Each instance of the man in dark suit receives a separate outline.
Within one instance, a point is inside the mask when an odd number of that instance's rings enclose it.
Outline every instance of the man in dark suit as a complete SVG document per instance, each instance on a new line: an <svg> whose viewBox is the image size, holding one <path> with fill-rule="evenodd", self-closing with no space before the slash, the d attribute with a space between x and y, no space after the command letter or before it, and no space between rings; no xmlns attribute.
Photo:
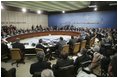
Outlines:
<svg viewBox="0 0 118 78"><path fill-rule="evenodd" d="M56 63L56 64L53 65L52 68L56 77L57 76L61 73L59 73L60 67L64 67L68 66L73 65L73 60L68 58L68 54L64 52L61 53L61 58L58 59Z"/></svg>
<svg viewBox="0 0 118 78"><path fill-rule="evenodd" d="M40 48L44 50L45 54L46 53L46 49L42 44L43 40L41 39L39 39L39 42L36 46L36 48Z"/></svg>
<svg viewBox="0 0 118 78"><path fill-rule="evenodd" d="M88 48L90 48L90 38L91 40L90 35L91 34L87 33L85 39L87 41L86 46Z"/></svg>
<svg viewBox="0 0 118 78"><path fill-rule="evenodd" d="M38 52L37 55L38 62L31 64L30 69L30 73L33 74L33 77L36 72L40 72L45 69L49 68L50 70L51 66L50 67L51 63L46 61L44 61L45 53L43 52Z"/></svg>
<svg viewBox="0 0 118 78"><path fill-rule="evenodd" d="M63 39L63 37L60 37L60 41L58 42L57 43L55 47L56 51L56 54L59 55L60 55L60 53L64 45L66 45L66 43Z"/></svg>
<svg viewBox="0 0 118 78"><path fill-rule="evenodd" d="M12 44L12 48L19 48L20 49L23 54L25 49L25 48L24 44L20 43L20 39L18 38L16 38L16 42Z"/></svg>
<svg viewBox="0 0 118 78"><path fill-rule="evenodd" d="M25 52L24 53L25 49L25 48L24 44L20 43L20 39L18 38L16 38L16 42L12 44L12 48L19 48L21 51L21 57L22 55L21 62L25 63L24 62L24 58Z"/></svg>
<svg viewBox="0 0 118 78"><path fill-rule="evenodd" d="M1 44L1 57L3 61L3 58L7 56L9 60L11 58L10 54L10 50L7 45L6 43L5 45L5 43L2 39Z"/></svg>
<svg viewBox="0 0 118 78"><path fill-rule="evenodd" d="M73 60L68 58L68 54L64 52L61 53L61 58L57 60L56 65L55 65L58 69L58 67L62 67L66 66L73 65Z"/></svg>
<svg viewBox="0 0 118 78"><path fill-rule="evenodd" d="M11 69L7 71L5 68L1 67L1 77L16 77L16 68L11 68Z"/></svg>
<svg viewBox="0 0 118 78"><path fill-rule="evenodd" d="M78 69L78 68L83 67L85 67L89 65L90 62L91 64L91 59L87 53L87 49L83 48L78 55L78 56L75 60L74 64L76 68L76 72ZM88 63L87 64L87 62L88 62Z"/></svg>

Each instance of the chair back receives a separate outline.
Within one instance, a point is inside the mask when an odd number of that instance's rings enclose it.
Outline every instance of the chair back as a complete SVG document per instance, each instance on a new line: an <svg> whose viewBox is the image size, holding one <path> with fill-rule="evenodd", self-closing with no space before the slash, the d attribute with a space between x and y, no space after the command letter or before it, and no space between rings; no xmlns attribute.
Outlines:
<svg viewBox="0 0 118 78"><path fill-rule="evenodd" d="M74 65L68 65L70 66L60 67L59 67L58 71L58 75L56 76L61 77L75 77L74 69L75 69Z"/></svg>
<svg viewBox="0 0 118 78"><path fill-rule="evenodd" d="M73 53L76 54L79 52L80 48L80 41L79 43L75 43Z"/></svg>
<svg viewBox="0 0 118 78"><path fill-rule="evenodd" d="M81 43L81 49L85 48L86 46L86 40L83 40Z"/></svg>
<svg viewBox="0 0 118 78"><path fill-rule="evenodd" d="M43 52L44 54L44 50L40 48L35 48L36 54ZM45 55L43 59L44 61L48 59L47 58L46 59L47 55Z"/></svg>
<svg viewBox="0 0 118 78"><path fill-rule="evenodd" d="M40 52L44 52L44 50L40 48L35 48L36 53Z"/></svg>
<svg viewBox="0 0 118 78"><path fill-rule="evenodd" d="M69 45L64 45L61 52L69 53Z"/></svg>
<svg viewBox="0 0 118 78"><path fill-rule="evenodd" d="M18 48L15 48L11 49L11 56L12 60L20 60L21 58L21 50Z"/></svg>

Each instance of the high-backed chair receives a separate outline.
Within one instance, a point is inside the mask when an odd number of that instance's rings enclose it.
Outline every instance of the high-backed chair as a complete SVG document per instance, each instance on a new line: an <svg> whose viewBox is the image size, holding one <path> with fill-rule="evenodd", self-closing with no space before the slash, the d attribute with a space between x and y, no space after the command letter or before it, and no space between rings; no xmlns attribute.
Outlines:
<svg viewBox="0 0 118 78"><path fill-rule="evenodd" d="M44 50L40 48L35 48L36 53L43 52L44 52ZM48 60L47 57L48 57L48 53L47 53L44 58L44 60Z"/></svg>
<svg viewBox="0 0 118 78"><path fill-rule="evenodd" d="M77 54L79 52L80 48L80 41L79 43L75 43L74 47L73 54Z"/></svg>
<svg viewBox="0 0 118 78"><path fill-rule="evenodd" d="M86 46L86 40L83 40L81 43L81 49L85 48Z"/></svg>
<svg viewBox="0 0 118 78"><path fill-rule="evenodd" d="M6 52L5 53L1 53L1 61L5 62L9 61L7 60L10 59L10 54ZM1 50L1 52L2 52L2 51ZM8 58L8 56L9 56L9 57ZM7 58L6 59L6 57L7 57Z"/></svg>
<svg viewBox="0 0 118 78"><path fill-rule="evenodd" d="M75 69L74 65L68 65L70 66L60 67L57 69L56 68L57 72L56 76L59 77L75 77L74 67Z"/></svg>
<svg viewBox="0 0 118 78"><path fill-rule="evenodd" d="M12 49L11 50L11 56L12 60L14 60L16 61L12 63L12 65L16 63L17 68L18 66L18 65L20 62L22 58L22 54L20 49L18 48L14 48Z"/></svg>
<svg viewBox="0 0 118 78"><path fill-rule="evenodd" d="M37 54L39 52L44 52L44 50L40 48L35 48Z"/></svg>
<svg viewBox="0 0 118 78"><path fill-rule="evenodd" d="M69 45L64 45L61 52L69 53Z"/></svg>
<svg viewBox="0 0 118 78"><path fill-rule="evenodd" d="M8 70L4 69L6 68L1 67L1 77L16 77L16 68L12 68Z"/></svg>

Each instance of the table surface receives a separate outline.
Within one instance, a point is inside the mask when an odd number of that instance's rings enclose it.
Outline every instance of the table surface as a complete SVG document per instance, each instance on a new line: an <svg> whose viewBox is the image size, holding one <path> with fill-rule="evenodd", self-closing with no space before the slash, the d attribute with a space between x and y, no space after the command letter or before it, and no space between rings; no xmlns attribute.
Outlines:
<svg viewBox="0 0 118 78"><path fill-rule="evenodd" d="M65 35L47 35L49 36L45 36L37 37L29 38L21 40L20 39L20 43L23 43L24 44L26 49L35 48L38 43L38 40L41 39L43 40L43 44L42 45L47 48L47 47L51 47L55 45L59 40L60 37L64 37L63 38L66 42L67 44L68 42L71 38L71 36ZM11 46L12 43L9 43L7 44L9 48L12 48L12 44ZM32 44L35 44L33 47Z"/></svg>
<svg viewBox="0 0 118 78"><path fill-rule="evenodd" d="M10 37L4 39L9 42L10 42L9 44L8 42L8 47L11 48L12 48L11 43L11 42L13 42L17 39L15 38L19 38L22 40L19 42L24 43L25 43L25 48L34 48L36 47L31 45L34 44L32 43L37 44L39 39L43 39L44 42L48 44L49 45L42 45L45 47L50 47L54 45L55 45L54 42L58 42L59 41L59 37L63 37L66 42L68 42L70 38L70 36L79 36L80 34L80 32L68 31L46 31L44 32L36 32L24 34L17 35Z"/></svg>
<svg viewBox="0 0 118 78"><path fill-rule="evenodd" d="M17 39L15 38L25 39L34 37L38 37L52 35L63 35L76 36L80 35L80 32L68 31L47 31L43 32L36 32L24 34L17 35L10 37L9 37L5 39L10 42L13 42Z"/></svg>

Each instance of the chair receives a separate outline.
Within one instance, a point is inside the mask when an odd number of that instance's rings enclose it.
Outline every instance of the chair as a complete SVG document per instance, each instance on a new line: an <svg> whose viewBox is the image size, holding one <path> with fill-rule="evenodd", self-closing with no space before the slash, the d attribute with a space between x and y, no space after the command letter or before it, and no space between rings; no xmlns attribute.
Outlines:
<svg viewBox="0 0 118 78"><path fill-rule="evenodd" d="M74 70L75 72L74 68L75 69L74 65L68 65L70 66L60 67L57 69L57 72L56 76L59 77L75 77L75 73Z"/></svg>
<svg viewBox="0 0 118 78"><path fill-rule="evenodd" d="M39 52L44 52L44 50L40 48L35 48L37 54Z"/></svg>
<svg viewBox="0 0 118 78"><path fill-rule="evenodd" d="M73 53L76 54L79 52L80 48L80 41L79 43L75 43Z"/></svg>
<svg viewBox="0 0 118 78"><path fill-rule="evenodd" d="M2 47L2 43L1 45L1 61L6 62L11 59L10 50L6 48Z"/></svg>
<svg viewBox="0 0 118 78"><path fill-rule="evenodd" d="M81 43L81 49L85 48L86 46L86 40L83 40Z"/></svg>
<svg viewBox="0 0 118 78"><path fill-rule="evenodd" d="M7 71L6 69L1 67L1 77L16 77L16 68L11 68L11 69Z"/></svg>
<svg viewBox="0 0 118 78"><path fill-rule="evenodd" d="M16 63L16 67L17 65L17 68L19 63L22 63L26 64L23 62L21 62L22 56L21 50L18 48L15 48L11 49L11 56L12 60L14 60L16 61L12 63L12 65Z"/></svg>
<svg viewBox="0 0 118 78"><path fill-rule="evenodd" d="M8 53L1 53L1 61L6 62L9 60L10 60L10 54ZM2 52L2 51L1 50L1 52Z"/></svg>
<svg viewBox="0 0 118 78"><path fill-rule="evenodd" d="M36 53L43 52L44 52L44 50L40 48L35 48ZM48 60L47 56L48 58L48 54L49 53L45 54L44 60Z"/></svg>
<svg viewBox="0 0 118 78"><path fill-rule="evenodd" d="M69 45L64 45L61 52L69 53Z"/></svg>

